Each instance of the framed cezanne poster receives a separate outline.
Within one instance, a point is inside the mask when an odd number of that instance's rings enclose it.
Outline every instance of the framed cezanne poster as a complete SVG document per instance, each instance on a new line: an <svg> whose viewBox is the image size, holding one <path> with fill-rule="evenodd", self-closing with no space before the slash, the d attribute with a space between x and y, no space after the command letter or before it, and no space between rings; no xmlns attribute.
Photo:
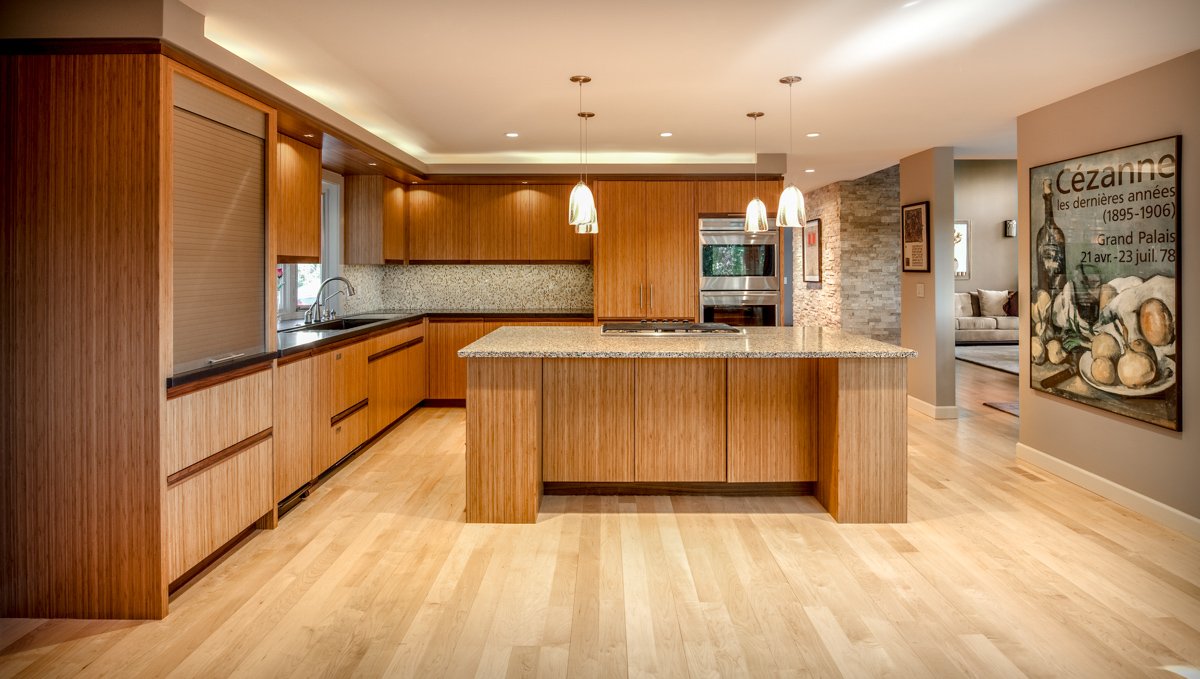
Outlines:
<svg viewBox="0 0 1200 679"><path fill-rule="evenodd" d="M1179 305L1180 236L1179 203L1181 137L1175 136L1032 168L1030 172L1031 275L1030 374L1031 388L1171 429L1180 430L1181 356Z"/></svg>

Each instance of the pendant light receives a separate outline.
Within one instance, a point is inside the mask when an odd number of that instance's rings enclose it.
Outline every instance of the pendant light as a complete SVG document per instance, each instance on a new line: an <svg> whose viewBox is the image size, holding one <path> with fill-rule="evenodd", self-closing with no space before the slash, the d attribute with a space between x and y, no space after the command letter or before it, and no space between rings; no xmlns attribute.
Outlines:
<svg viewBox="0 0 1200 679"><path fill-rule="evenodd" d="M757 167L758 163L757 144L757 120L763 116L764 112L750 112L745 115L754 121L754 152L755 156L754 171L754 197L747 206L744 227L744 231L753 233L766 231L770 229L767 217L766 206L757 194Z"/></svg>
<svg viewBox="0 0 1200 679"><path fill-rule="evenodd" d="M591 77L584 75L571 76L570 81L579 85L579 111L577 115L580 119L580 163L581 169L580 180L572 189L569 201L569 224L573 226L576 233L583 234L594 234L598 232L597 213L593 195L586 183L587 159L586 153L587 141L586 131L588 119L594 117L595 113L582 111L582 86L591 81Z"/></svg>
<svg viewBox="0 0 1200 679"><path fill-rule="evenodd" d="M801 191L793 183L789 183L780 196L777 214L777 225L781 227L803 227L807 221L804 197ZM794 152L793 132L792 97L792 85L801 81L801 76L784 76L779 82L788 86L789 106L789 156Z"/></svg>

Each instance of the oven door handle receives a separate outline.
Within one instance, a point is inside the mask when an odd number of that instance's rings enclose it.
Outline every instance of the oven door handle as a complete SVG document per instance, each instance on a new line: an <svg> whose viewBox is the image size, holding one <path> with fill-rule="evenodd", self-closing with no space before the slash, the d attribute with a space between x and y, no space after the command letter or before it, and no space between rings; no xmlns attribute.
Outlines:
<svg viewBox="0 0 1200 679"><path fill-rule="evenodd" d="M780 297L777 293L767 294L743 293L701 293L701 303L705 306L713 306L718 305L727 306L778 305L780 301Z"/></svg>
<svg viewBox="0 0 1200 679"><path fill-rule="evenodd" d="M700 245L775 245L779 242L776 233L709 233L701 232L700 237Z"/></svg>

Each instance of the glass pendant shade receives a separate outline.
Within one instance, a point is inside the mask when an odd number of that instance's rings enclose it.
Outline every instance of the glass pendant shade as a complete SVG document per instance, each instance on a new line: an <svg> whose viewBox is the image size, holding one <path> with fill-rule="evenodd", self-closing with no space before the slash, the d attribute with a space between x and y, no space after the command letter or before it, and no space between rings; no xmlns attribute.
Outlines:
<svg viewBox="0 0 1200 679"><path fill-rule="evenodd" d="M569 224L576 227L576 233L596 233L597 214L593 194L585 183L581 181L572 188L569 200ZM588 227L592 230L581 230L581 227Z"/></svg>
<svg viewBox="0 0 1200 679"><path fill-rule="evenodd" d="M765 204L759 198L755 197L750 202L747 207L744 227L744 231L753 233L760 232L764 232L769 230L769 226Z"/></svg>
<svg viewBox="0 0 1200 679"><path fill-rule="evenodd" d="M804 226L807 220L803 193L793 184L786 187L781 194L777 214L777 225L781 227L788 227L799 228Z"/></svg>

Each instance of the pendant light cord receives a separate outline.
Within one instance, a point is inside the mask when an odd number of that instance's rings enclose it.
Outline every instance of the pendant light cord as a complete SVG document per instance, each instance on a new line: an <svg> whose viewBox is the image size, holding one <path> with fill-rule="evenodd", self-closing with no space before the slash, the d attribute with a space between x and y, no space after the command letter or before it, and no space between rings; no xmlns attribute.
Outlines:
<svg viewBox="0 0 1200 679"><path fill-rule="evenodd" d="M756 198L757 196L757 159L758 161L757 152L757 122L758 118L756 115L753 119L754 125L754 153L755 157L754 164L754 192Z"/></svg>
<svg viewBox="0 0 1200 679"><path fill-rule="evenodd" d="M788 84L789 90L789 154L794 155L794 137L793 122L794 118L793 109L793 104L792 87L793 83L789 82Z"/></svg>
<svg viewBox="0 0 1200 679"><path fill-rule="evenodd" d="M580 160L581 170L580 181L583 182L586 173L585 164L585 132L586 120L583 116L579 116ZM583 82L579 81L579 103L577 111L582 114L582 92Z"/></svg>

